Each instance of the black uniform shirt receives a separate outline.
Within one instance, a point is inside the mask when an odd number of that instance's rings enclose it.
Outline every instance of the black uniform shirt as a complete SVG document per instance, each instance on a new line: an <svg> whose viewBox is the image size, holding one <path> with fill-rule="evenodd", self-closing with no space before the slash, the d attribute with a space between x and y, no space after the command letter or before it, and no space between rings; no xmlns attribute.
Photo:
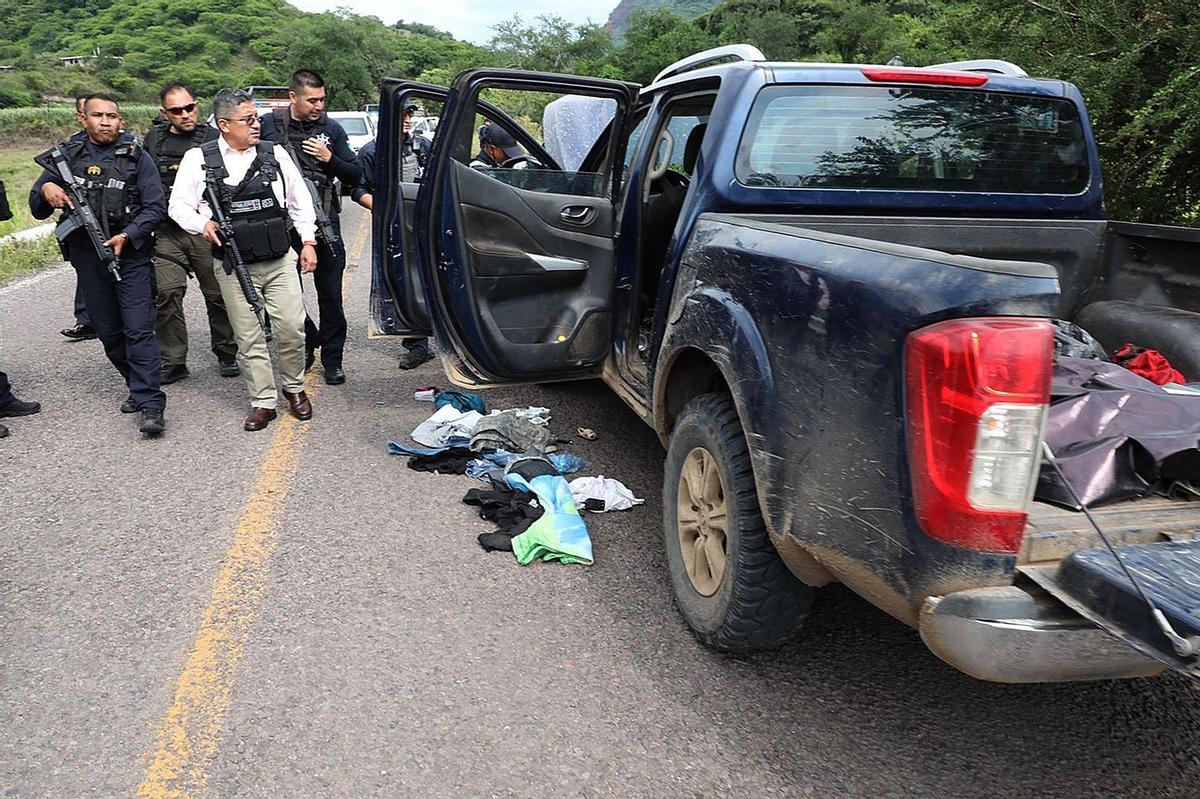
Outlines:
<svg viewBox="0 0 1200 799"><path fill-rule="evenodd" d="M361 181L351 190L351 198L357 202L366 194L374 194L375 190L374 186L376 145L375 140L371 140L358 151L357 158L361 171Z"/></svg>
<svg viewBox="0 0 1200 799"><path fill-rule="evenodd" d="M355 155L348 143L347 135L339 123L323 113L316 122L304 122L293 119L289 109L284 109L287 129L283 131L278 127L273 112L261 116L261 139L287 145L289 132L298 139L318 137L323 133L333 157L328 163L322 163L313 158L303 158L303 151L297 148L303 162L301 166L305 168L316 168L332 178L339 178L344 185L352 187L361 184L361 171Z"/></svg>
<svg viewBox="0 0 1200 799"><path fill-rule="evenodd" d="M124 229L129 239L128 244L139 250L148 242L154 230L166 218L166 197L156 165L147 153L142 149L136 164L134 179L140 198L139 204L132 208L131 220ZM65 189L65 183L57 174L44 170L30 191L29 204L32 215L37 219L47 219L55 210L41 195L42 186L49 181ZM89 138L84 144L79 158L96 162L112 158L112 151L125 142L119 139L108 145L97 144Z"/></svg>

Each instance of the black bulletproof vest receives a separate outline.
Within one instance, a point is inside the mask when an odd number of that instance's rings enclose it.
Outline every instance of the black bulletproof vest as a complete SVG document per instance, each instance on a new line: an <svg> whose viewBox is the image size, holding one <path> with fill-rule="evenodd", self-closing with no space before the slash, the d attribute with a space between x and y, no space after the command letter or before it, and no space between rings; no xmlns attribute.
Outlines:
<svg viewBox="0 0 1200 799"><path fill-rule="evenodd" d="M241 183L236 186L230 186L224 182L228 174L221 157L219 139L200 145L205 164L206 180L217 187L222 209L232 225L234 237L243 260L247 263L279 258L290 251L289 218L285 207L279 203L271 187L280 174L272 142L260 142L257 146L255 159Z"/></svg>
<svg viewBox="0 0 1200 799"><path fill-rule="evenodd" d="M322 204L327 213L336 209L333 205L336 201L336 196L333 190L333 177L320 168L316 160L304 153L302 143L307 139L323 133L331 140L327 126L328 117L323 113L315 123L303 124L291 120L289 108L277 108L272 111L276 128L284 133L285 141L281 143L291 154L305 177L312 181L320 193Z"/></svg>
<svg viewBox="0 0 1200 799"><path fill-rule="evenodd" d="M141 153L141 145L135 141L122 140L118 145L93 158L85 152L84 141L70 141L62 145L71 172L86 193L88 204L99 221L107 237L127 226L136 214L141 202L136 180L136 165Z"/></svg>
<svg viewBox="0 0 1200 799"><path fill-rule="evenodd" d="M169 125L156 125L147 134L144 145L158 168L165 191L169 195L175 180L181 160L188 150L216 137L215 130L210 134L211 129L204 126L198 126L191 136L182 136L171 133Z"/></svg>

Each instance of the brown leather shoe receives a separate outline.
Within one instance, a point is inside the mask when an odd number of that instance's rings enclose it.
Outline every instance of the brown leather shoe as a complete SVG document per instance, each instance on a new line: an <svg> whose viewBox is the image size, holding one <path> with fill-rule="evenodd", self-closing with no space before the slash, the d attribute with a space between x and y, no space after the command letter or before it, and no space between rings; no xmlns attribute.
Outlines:
<svg viewBox="0 0 1200 799"><path fill-rule="evenodd" d="M312 419L313 411L311 403L305 392L291 393L284 391L283 394L288 402L291 413L299 420L304 421Z"/></svg>
<svg viewBox="0 0 1200 799"><path fill-rule="evenodd" d="M273 408L252 408L250 414L246 417L244 428L247 431L256 431L261 430L267 427L269 422L277 418L277 413Z"/></svg>

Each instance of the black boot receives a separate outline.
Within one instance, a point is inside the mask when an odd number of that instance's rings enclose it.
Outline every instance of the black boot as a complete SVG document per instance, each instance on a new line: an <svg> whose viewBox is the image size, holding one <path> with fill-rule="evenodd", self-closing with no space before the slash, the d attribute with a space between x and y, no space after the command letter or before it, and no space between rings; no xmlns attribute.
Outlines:
<svg viewBox="0 0 1200 799"><path fill-rule="evenodd" d="M165 422L163 411L157 410L146 409L142 410L141 419L139 426L139 431L148 436L157 436L162 434L165 430Z"/></svg>

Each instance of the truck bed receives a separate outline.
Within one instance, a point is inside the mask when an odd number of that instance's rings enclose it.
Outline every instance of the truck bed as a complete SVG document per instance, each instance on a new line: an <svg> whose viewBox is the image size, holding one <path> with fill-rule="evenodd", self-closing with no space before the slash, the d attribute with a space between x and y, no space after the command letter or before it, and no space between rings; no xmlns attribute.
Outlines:
<svg viewBox="0 0 1200 799"><path fill-rule="evenodd" d="M1177 501L1157 496L1149 496L1092 509L1092 514L1110 541L1116 546L1172 540L1192 540L1200 527L1200 502ZM1036 501L1031 506L1023 545L1019 557L1019 563L1026 564L1057 561L1074 551L1104 545L1083 513Z"/></svg>
<svg viewBox="0 0 1200 799"><path fill-rule="evenodd" d="M1069 320L1078 309L1091 300L1105 273L1108 221L1096 220L995 219L911 217L788 215L740 215L745 219L924 248L952 254L995 260L1045 263L1054 266L1059 276L1061 295L1059 315Z"/></svg>

